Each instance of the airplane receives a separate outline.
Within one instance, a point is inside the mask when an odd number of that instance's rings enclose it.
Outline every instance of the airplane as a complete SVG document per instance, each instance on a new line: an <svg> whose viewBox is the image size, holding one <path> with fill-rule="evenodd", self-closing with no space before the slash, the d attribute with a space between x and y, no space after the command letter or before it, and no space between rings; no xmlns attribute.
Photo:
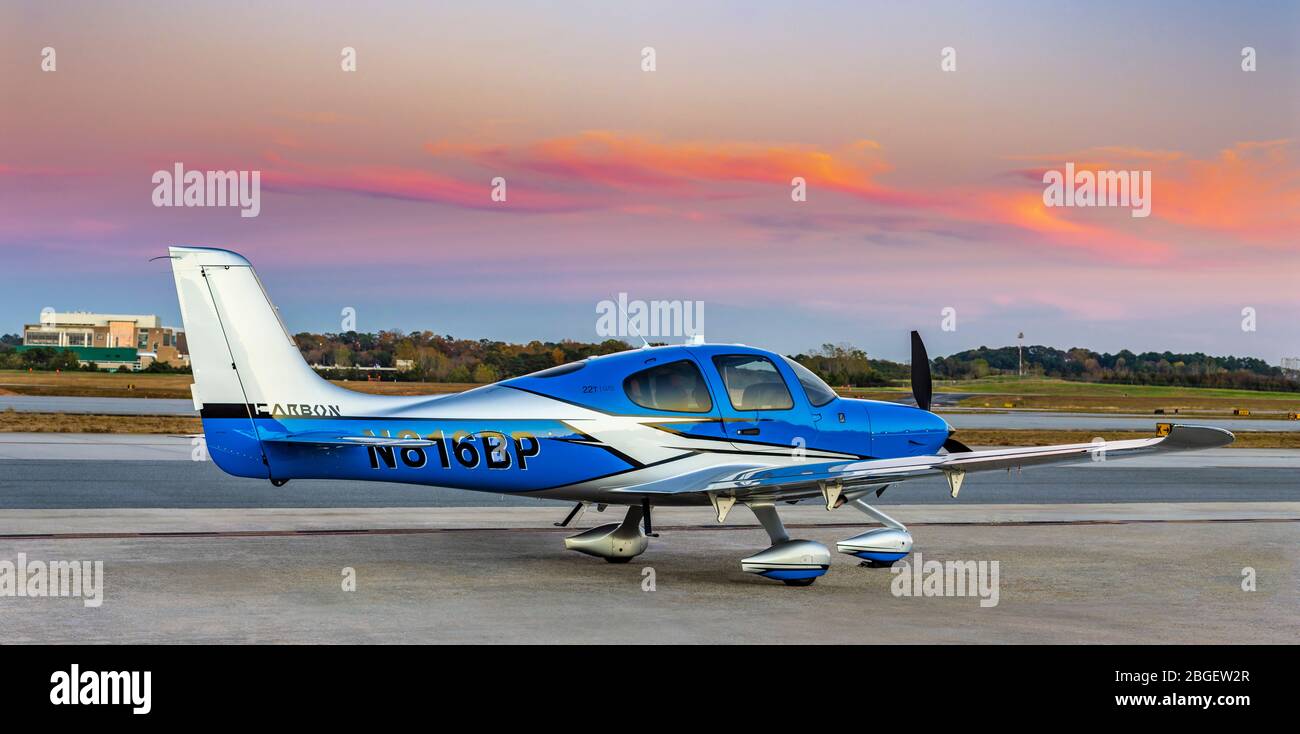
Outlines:
<svg viewBox="0 0 1300 734"><path fill-rule="evenodd" d="M174 245L169 253L191 359L194 403L201 416L209 456L227 474L268 480L277 487L293 479L332 479L398 482L571 501L577 503L558 526L568 526L587 507L627 506L625 518L565 538L566 548L621 564L645 552L653 532L654 506L707 506L721 524L735 504L746 506L770 537L771 546L740 561L742 570L794 586L808 586L830 569L831 551L818 541L791 538L780 517L777 504L816 501L830 511L850 506L883 526L837 542L837 550L871 567L889 567L912 552L913 537L903 524L866 502L899 482L943 476L956 499L967 473L1226 446L1234 434L1214 427L1175 424L1165 436L1083 444L972 450L959 441L947 421L930 411L932 392L929 358L918 332L912 331L912 391L917 406L841 397L810 370L777 353L742 345L703 343L638 348L577 361L451 395L395 396L364 394L329 383L308 366L249 261L231 250Z"/></svg>

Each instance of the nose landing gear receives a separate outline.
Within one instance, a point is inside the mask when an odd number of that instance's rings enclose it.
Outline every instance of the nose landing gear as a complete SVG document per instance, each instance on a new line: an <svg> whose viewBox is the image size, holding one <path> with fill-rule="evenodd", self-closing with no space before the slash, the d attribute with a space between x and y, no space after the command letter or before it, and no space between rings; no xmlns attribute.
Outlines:
<svg viewBox="0 0 1300 734"><path fill-rule="evenodd" d="M887 527L879 528L837 542L837 550L864 560L862 565L873 568L888 568L911 552L913 541L912 537L904 525L886 514L869 505L860 498L848 503Z"/></svg>

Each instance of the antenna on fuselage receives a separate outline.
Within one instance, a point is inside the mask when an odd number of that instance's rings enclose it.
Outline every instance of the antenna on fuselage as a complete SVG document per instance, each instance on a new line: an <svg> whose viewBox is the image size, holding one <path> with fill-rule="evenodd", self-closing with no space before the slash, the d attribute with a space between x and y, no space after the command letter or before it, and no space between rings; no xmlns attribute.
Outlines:
<svg viewBox="0 0 1300 734"><path fill-rule="evenodd" d="M636 328L635 324L629 321L628 326L629 330L643 342L643 348L650 348L651 344L642 336Z"/></svg>

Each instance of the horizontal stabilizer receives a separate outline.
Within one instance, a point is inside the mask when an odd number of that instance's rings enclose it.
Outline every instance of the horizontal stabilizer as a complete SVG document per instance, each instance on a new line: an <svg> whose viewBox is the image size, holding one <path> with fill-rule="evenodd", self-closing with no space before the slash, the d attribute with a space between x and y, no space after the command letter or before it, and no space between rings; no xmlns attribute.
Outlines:
<svg viewBox="0 0 1300 734"><path fill-rule="evenodd" d="M309 433L286 434L278 436L263 436L262 440L267 443L312 445L323 446L349 446L354 445L405 448L430 447L435 445L435 441L418 438L401 438L366 436L343 436L333 432L311 432Z"/></svg>

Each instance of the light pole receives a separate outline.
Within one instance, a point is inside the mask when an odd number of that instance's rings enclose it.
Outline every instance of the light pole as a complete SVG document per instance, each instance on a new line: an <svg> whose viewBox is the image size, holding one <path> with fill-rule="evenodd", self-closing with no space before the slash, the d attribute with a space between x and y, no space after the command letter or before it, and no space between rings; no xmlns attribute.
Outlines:
<svg viewBox="0 0 1300 734"><path fill-rule="evenodd" d="M1022 378L1023 376L1023 342L1024 336L1023 332L1019 332L1017 336L1018 342L1018 376Z"/></svg>

